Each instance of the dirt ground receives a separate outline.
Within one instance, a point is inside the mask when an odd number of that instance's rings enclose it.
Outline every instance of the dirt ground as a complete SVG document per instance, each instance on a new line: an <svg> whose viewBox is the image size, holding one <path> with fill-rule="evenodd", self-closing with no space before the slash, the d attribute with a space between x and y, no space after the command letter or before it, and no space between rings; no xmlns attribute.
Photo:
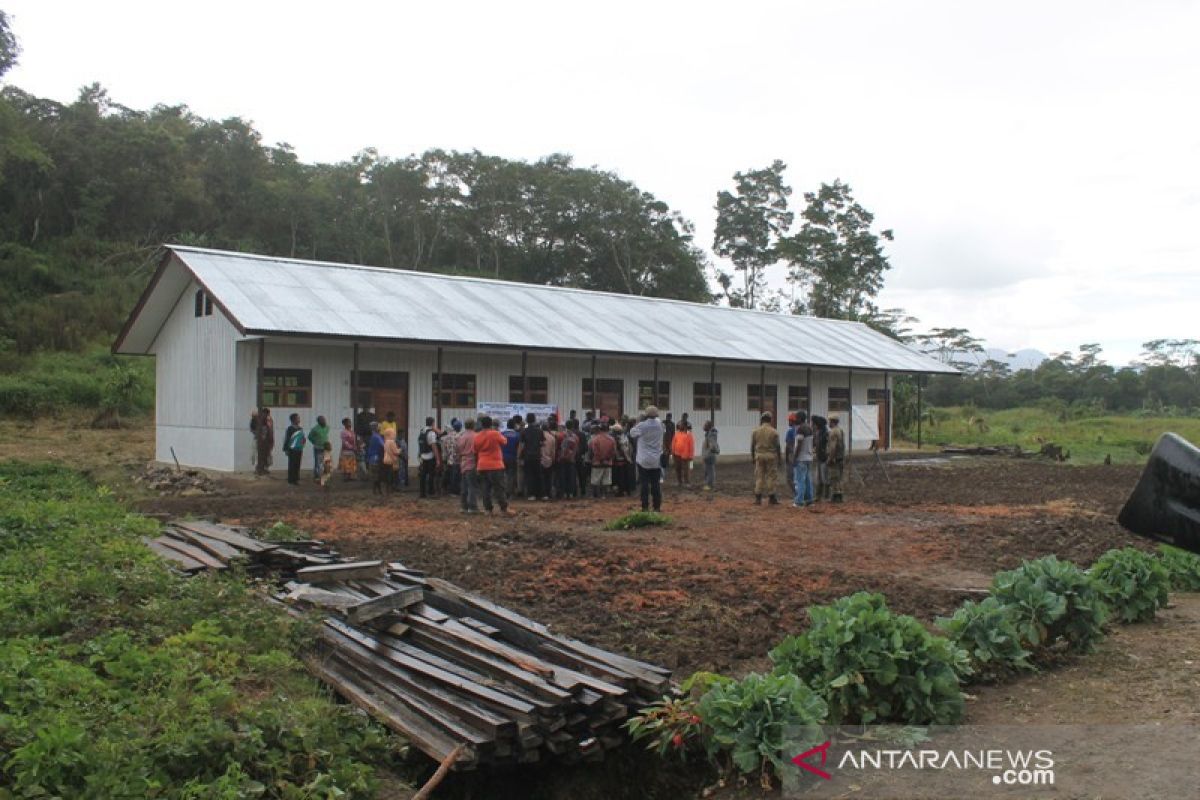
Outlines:
<svg viewBox="0 0 1200 800"><path fill-rule="evenodd" d="M1051 552L1085 565L1112 546L1150 546L1122 530L1112 518L1139 475L1130 467L1081 467L997 458L916 461L911 458L889 466L890 483L877 468L849 485L846 504L798 508L751 504L748 464L721 465L719 491L709 500L693 489L667 486L664 511L674 520L669 527L623 532L603 531L603 524L639 506L630 499L514 503L516 518L461 515L454 496L422 501L408 490L385 504L374 499L362 484L334 482L327 496L310 483L291 491L280 479L225 478L222 497L149 497L139 502L144 511L165 514L198 514L263 527L280 519L337 545L346 553L399 561L470 587L579 638L668 665L684 677L696 668L740 673L765 667L767 650L806 624L805 608L859 590L882 591L894 609L931 621L987 585L993 572Z"/></svg>
<svg viewBox="0 0 1200 800"><path fill-rule="evenodd" d="M862 464L865 480L849 480L846 503L804 509L752 504L748 463L721 464L715 497L667 484L664 511L673 521L669 527L616 533L603 530L604 523L638 507L631 499L514 503L516 518L461 515L454 496L420 501L411 489L380 503L363 484L334 481L328 494L309 482L290 490L281 478L219 477L220 494L196 497L160 496L128 480L146 463L151 437L145 432L87 432L80 457L56 451L51 428L18 439L7 428L0 433L0 457L65 459L91 472L147 514L204 516L262 527L282 520L335 544L346 554L394 559L473 589L574 637L673 667L680 680L698 668L739 675L768 667L767 650L806 625L806 608L861 589L884 592L893 608L929 622L987 586L994 572L1049 553L1085 565L1113 546L1153 547L1117 526L1114 517L1140 475L1139 466L1076 466L999 457L944 458L898 453L888 459L889 482L876 465ZM1200 727L1200 596L1177 595L1155 623L1114 627L1097 652L1020 679L978 689L968 703L967 723L985 725L1130 724ZM542 772L533 795L525 778L509 794L501 782L453 793L460 797L615 797L611 782L597 782L597 794L581 791L580 778ZM1200 797L1195 768L1180 782L1168 773L1147 796ZM1156 749L1150 766L1160 758L1194 758L1199 735ZM1126 797L1102 789L1108 777L1102 770L1088 780L1102 790L1055 790L1054 797ZM761 795L754 786L716 792L722 798ZM696 796L680 789L622 796ZM886 797L863 784L846 796Z"/></svg>

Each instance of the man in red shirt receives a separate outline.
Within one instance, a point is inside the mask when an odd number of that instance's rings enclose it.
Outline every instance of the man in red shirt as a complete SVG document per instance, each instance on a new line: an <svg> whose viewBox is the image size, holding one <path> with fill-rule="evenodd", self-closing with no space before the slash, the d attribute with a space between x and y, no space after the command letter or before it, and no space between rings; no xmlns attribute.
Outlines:
<svg viewBox="0 0 1200 800"><path fill-rule="evenodd" d="M612 467L616 452L616 444L609 432L609 426L607 422L603 422L595 435L591 437L588 445L592 463L591 475L590 479L593 497L607 497L608 488L612 482Z"/></svg>
<svg viewBox="0 0 1200 800"><path fill-rule="evenodd" d="M474 437L473 446L476 461L475 468L475 476L478 495L482 498L483 506L489 514L493 513L493 494L502 513L511 516L515 515L508 508L503 450L506 442L504 435L494 429L491 417L484 415L479 418L478 423L480 430Z"/></svg>

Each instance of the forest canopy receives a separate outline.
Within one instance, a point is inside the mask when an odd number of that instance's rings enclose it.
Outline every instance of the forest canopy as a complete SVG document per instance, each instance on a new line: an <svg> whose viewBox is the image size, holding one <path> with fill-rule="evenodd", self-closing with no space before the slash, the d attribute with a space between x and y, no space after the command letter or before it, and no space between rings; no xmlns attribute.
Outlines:
<svg viewBox="0 0 1200 800"><path fill-rule="evenodd" d="M205 120L182 106L157 106L145 112L116 104L101 86L91 85L70 105L40 98L9 85L0 92L0 273L11 299L0 312L0 337L18 351L75 349L114 333L145 282L158 244L172 242L284 256L460 274L708 302L705 253L693 244L692 225L664 202L613 173L575 165L569 155L552 155L531 163L473 152L435 150L394 160L368 148L347 161L331 164L302 162L287 144L266 145L252 124L243 119Z"/></svg>

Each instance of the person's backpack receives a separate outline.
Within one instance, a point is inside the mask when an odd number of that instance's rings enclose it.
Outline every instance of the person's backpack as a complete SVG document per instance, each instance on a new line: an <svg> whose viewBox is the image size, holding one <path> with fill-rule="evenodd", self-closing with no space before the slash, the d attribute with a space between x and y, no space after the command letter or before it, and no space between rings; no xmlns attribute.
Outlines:
<svg viewBox="0 0 1200 800"><path fill-rule="evenodd" d="M301 428L297 428L293 433L288 442L287 449L292 452L297 452L302 451L307 441L304 433Z"/></svg>
<svg viewBox="0 0 1200 800"><path fill-rule="evenodd" d="M422 428L419 434L418 447L418 451L420 455L424 455L432 453L432 448L428 441L428 433L430 432L428 428Z"/></svg>
<svg viewBox="0 0 1200 800"><path fill-rule="evenodd" d="M709 448L710 453L715 456L720 454L720 449L715 428L705 435L708 439L711 433L711 440Z"/></svg>

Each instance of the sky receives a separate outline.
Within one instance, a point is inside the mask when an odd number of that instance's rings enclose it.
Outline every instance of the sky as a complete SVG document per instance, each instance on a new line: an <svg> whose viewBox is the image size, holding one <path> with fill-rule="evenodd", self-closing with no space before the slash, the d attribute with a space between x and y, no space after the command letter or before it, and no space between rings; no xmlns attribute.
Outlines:
<svg viewBox="0 0 1200 800"><path fill-rule="evenodd" d="M1200 1L880 2L525 2L164 2L1 0L24 53L5 81L41 96L70 102L81 86L97 81L122 105L185 104L203 117L251 119L267 143L288 142L305 161L341 161L368 146L395 158L437 147L532 160L557 151L573 154L578 164L613 171L667 202L695 224L697 244L711 252L716 192L732 187L732 173L784 160L797 213L804 193L839 178L896 238L885 248L893 263L878 304L902 309L921 320L914 328L965 327L991 347L1059 352L1097 341L1112 364L1128 363L1148 339L1200 337ZM782 288L782 265L770 277Z"/></svg>

